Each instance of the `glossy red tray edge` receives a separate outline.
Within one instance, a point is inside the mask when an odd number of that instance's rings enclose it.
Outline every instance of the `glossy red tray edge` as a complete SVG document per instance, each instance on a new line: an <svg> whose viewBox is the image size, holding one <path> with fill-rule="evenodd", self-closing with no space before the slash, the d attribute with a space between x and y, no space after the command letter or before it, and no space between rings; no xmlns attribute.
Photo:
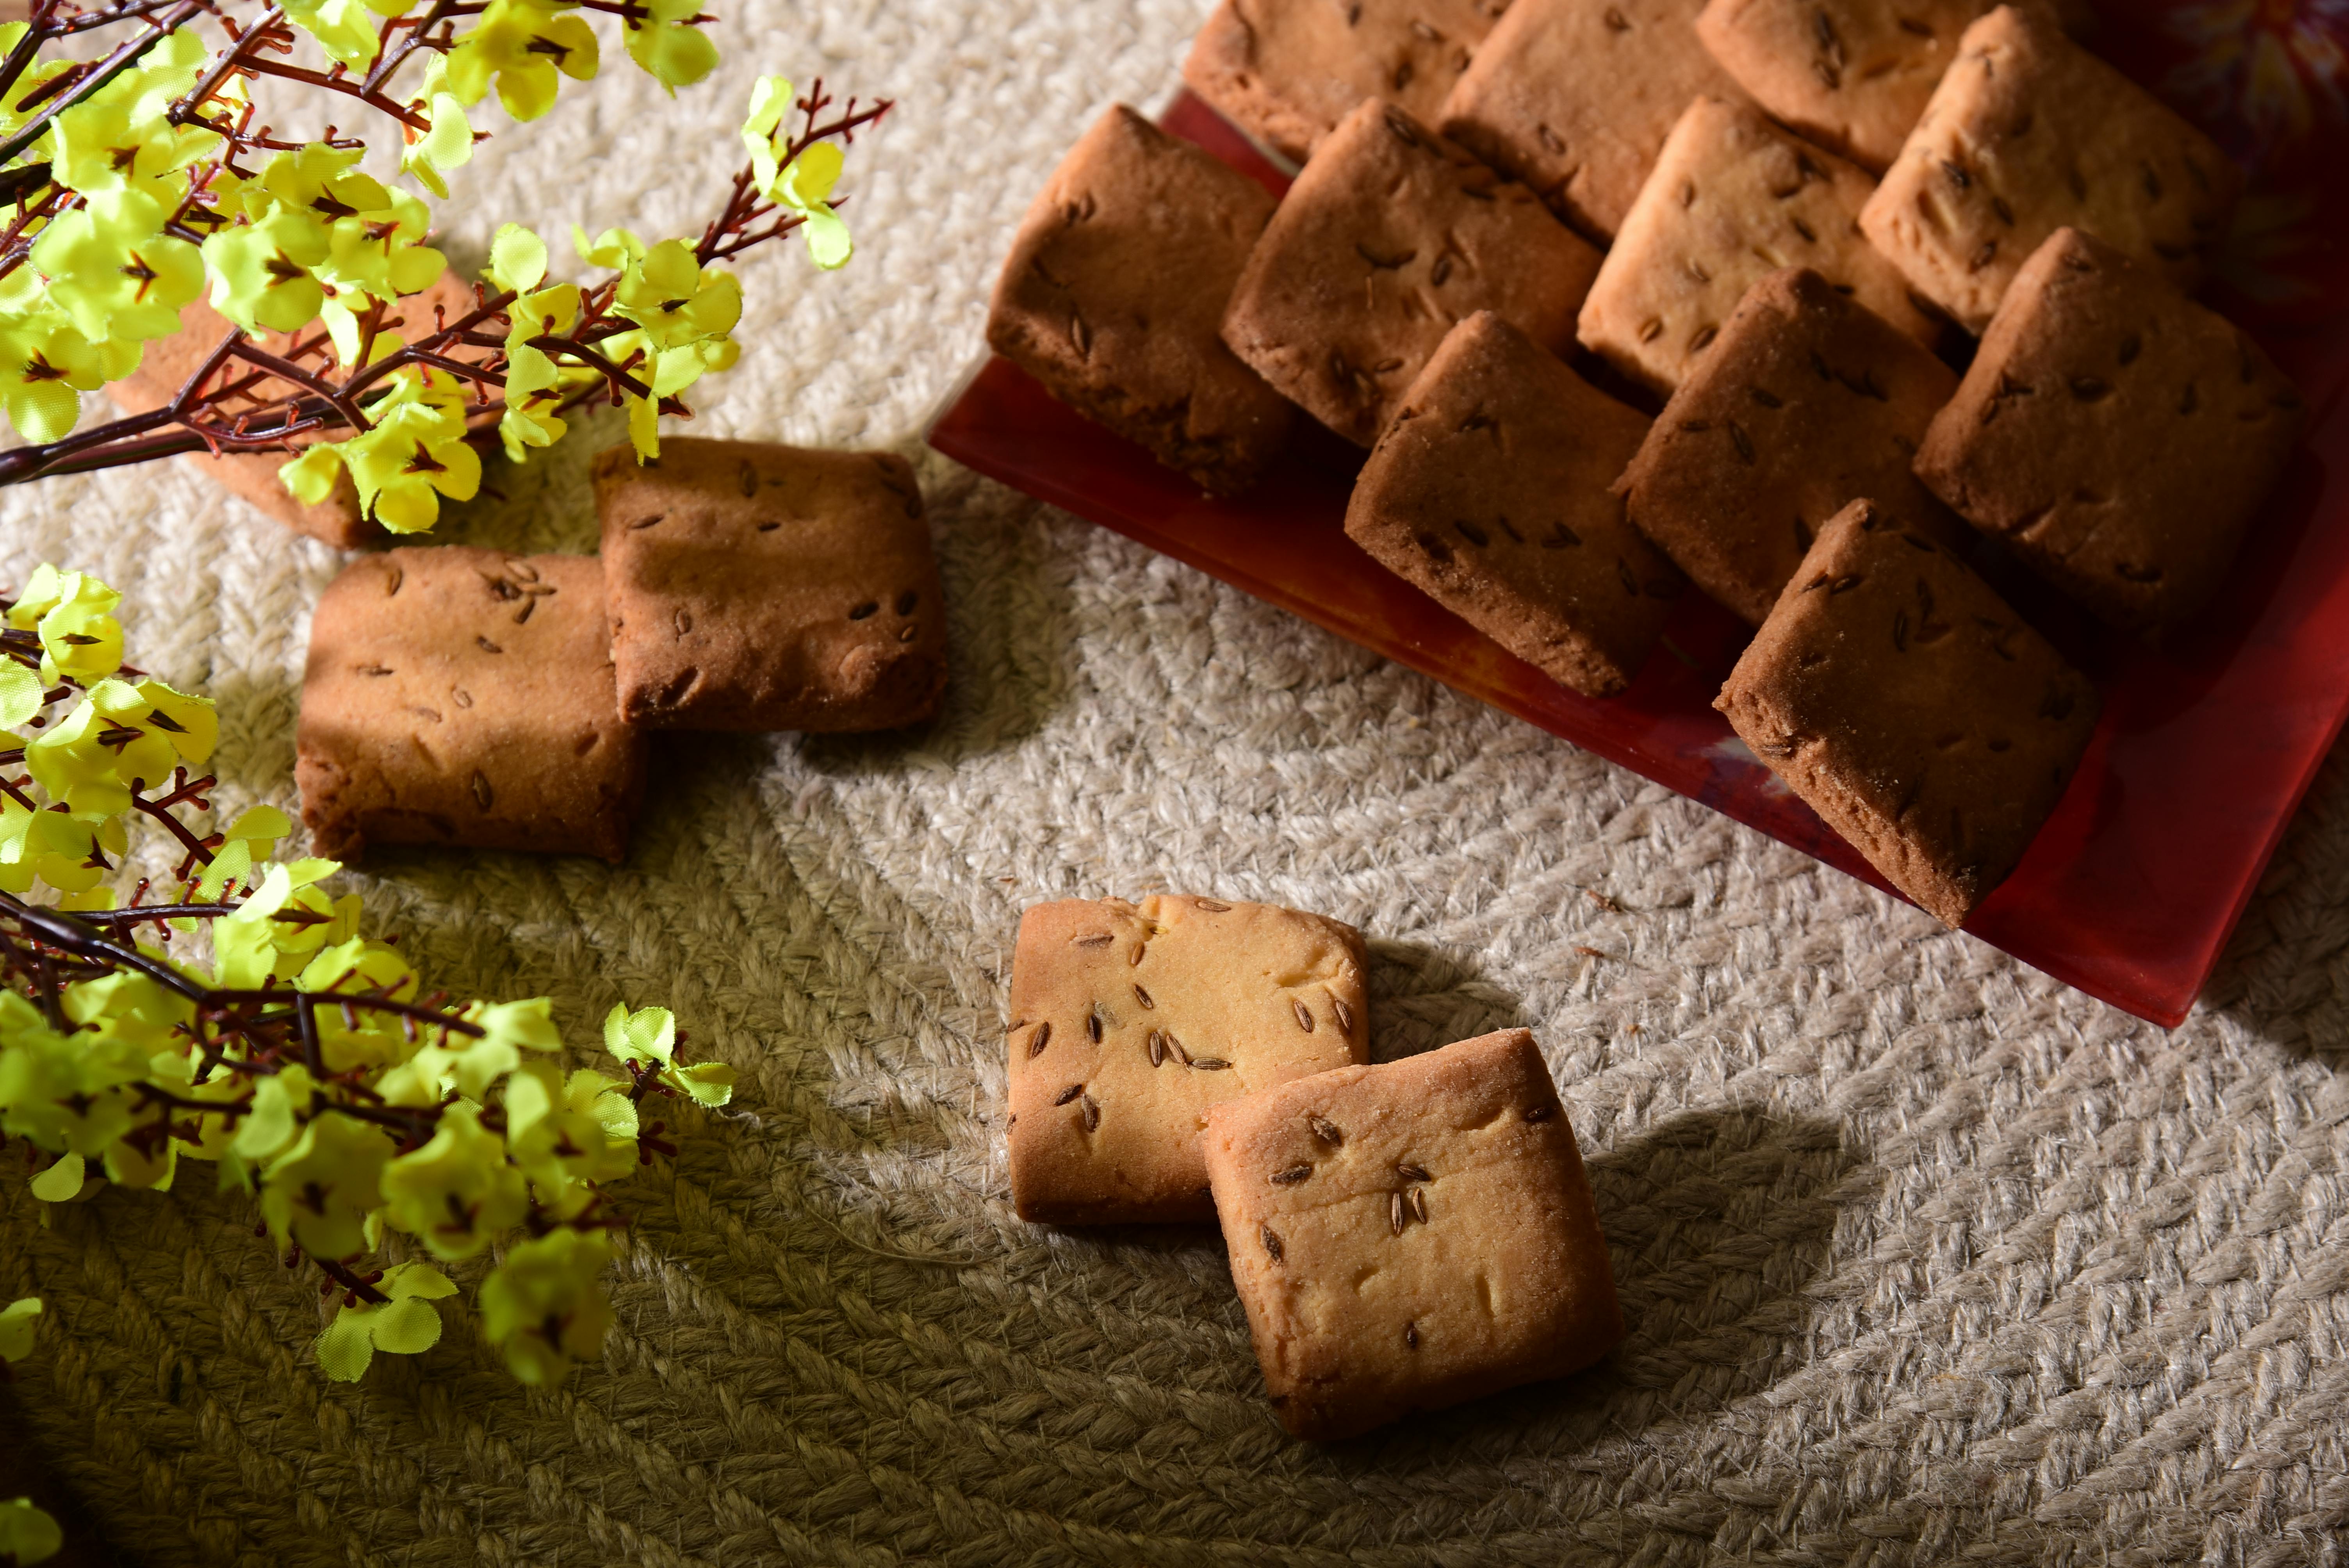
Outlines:
<svg viewBox="0 0 2349 1568"><path fill-rule="evenodd" d="M2181 1023L2208 979L2296 807L2349 713L2349 331L2337 317L2322 329L2261 338L2311 397L2308 441L2218 604L2190 639L2156 654L2086 630L2054 603L2023 603L2099 678L2106 711L2073 784L2016 872L1977 911L1965 930L2061 981L2166 1027ZM1341 531L1348 488L1361 454L1313 429L1254 491L1235 500L1211 500L1148 455L1067 409L1007 361L986 361L932 424L930 445L964 466L1131 538L1636 771L1889 892L1889 883L1740 746L1709 703L1748 634L1740 624L1692 593L1674 614L1661 648L1621 697L1590 700L1554 684L1363 555ZM1279 191L1286 178L1234 129L1185 93L1161 123Z"/></svg>

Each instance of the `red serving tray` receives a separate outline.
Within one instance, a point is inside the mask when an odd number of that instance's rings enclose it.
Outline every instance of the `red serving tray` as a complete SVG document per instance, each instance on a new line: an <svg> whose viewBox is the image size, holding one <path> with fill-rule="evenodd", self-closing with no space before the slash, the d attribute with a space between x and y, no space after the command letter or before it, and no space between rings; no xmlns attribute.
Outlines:
<svg viewBox="0 0 2349 1568"><path fill-rule="evenodd" d="M2064 982L2167 1027L2181 1022L2209 975L2302 794L2349 713L2349 408L2340 395L2349 377L2349 281L2327 275L2308 302L2256 334L2311 398L2310 435L2218 603L2187 641L2158 653L2095 629L2028 583L2005 581L2023 609L2095 677L2106 696L2102 718L2071 787L2014 873L1979 907L1965 930ZM1301 438L1259 487L1237 500L1212 500L1146 453L1070 411L1004 359L988 360L934 424L928 439L938 451L989 477L1122 533L1593 751L1889 892L1884 879L1749 754L1710 705L1750 633L1696 593L1682 596L1660 648L1625 695L1590 700L1551 681L1375 563L1342 533L1344 508L1363 453L1317 429ZM1287 181L1237 132L1186 93L1162 123L1279 191ZM2098 41L2133 73L2150 70L2144 55ZM2337 260L2319 235L2312 261Z"/></svg>

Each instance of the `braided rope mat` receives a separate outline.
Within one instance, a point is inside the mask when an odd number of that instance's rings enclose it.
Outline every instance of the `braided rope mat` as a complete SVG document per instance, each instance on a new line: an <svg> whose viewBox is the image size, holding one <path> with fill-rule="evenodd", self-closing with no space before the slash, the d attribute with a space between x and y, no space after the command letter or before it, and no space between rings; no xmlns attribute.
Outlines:
<svg viewBox="0 0 2349 1568"><path fill-rule="evenodd" d="M660 748L661 770L630 862L388 853L357 877L379 921L460 995L553 995L575 1041L615 1000L666 1000L743 1081L736 1103L619 1194L630 1213L606 1357L554 1391L516 1388L460 1314L437 1350L332 1386L308 1354L320 1315L234 1199L109 1192L44 1220L18 1179L0 1182L0 1295L47 1297L42 1347L17 1384L33 1442L128 1560L170 1564L1360 1563L2332 1562L2349 1511L2349 1221L2340 966L2349 938L2349 775L2322 778L2202 1009L2170 1035L2107 1009L1726 820L1174 565L925 458L952 606L956 671L947 717L921 735L846 739L688 738ZM1382 1059L1518 1022L1538 1029L1584 1144L1634 1335L1601 1368L1330 1449L1288 1443L1273 1426L1212 1231L1059 1234L1016 1222L1000 1159L1004 971L1018 910L1035 899L1206 889L1333 913L1371 935L1374 1047ZM757 68L900 95L900 119L852 163L863 255L837 278L774 255L749 266L748 354L705 413L716 432L916 449L920 421L977 346L992 268L1029 195L1100 105L1166 88L1199 0L734 1L720 79L667 102L621 67L537 127L503 129L468 175L480 213L686 232L736 158L729 133ZM171 467L0 493L0 575L49 557L96 569L129 593L133 656L220 698L224 804L291 799L292 733L307 614L336 561ZM585 460L605 426L452 520L450 538L589 548Z"/></svg>

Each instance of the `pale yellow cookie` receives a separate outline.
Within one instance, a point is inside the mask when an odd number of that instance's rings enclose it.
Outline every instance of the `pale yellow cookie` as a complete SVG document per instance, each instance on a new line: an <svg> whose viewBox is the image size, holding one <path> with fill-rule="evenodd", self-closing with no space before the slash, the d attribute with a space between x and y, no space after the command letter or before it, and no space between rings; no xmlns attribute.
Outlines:
<svg viewBox="0 0 2349 1568"><path fill-rule="evenodd" d="M1523 1028L1494 1033L1386 1066L1346 1068L1215 1108L1209 1114L1206 1161L1233 1271L1269 1394L1291 1435L1325 1440L1351 1436L1401 1417L1587 1367L1620 1340L1624 1328L1605 1244L1574 1135L1532 1035Z"/></svg>
<svg viewBox="0 0 2349 1568"><path fill-rule="evenodd" d="M1199 1141L1208 1107L1304 1076L1366 1060L1368 1036L1361 940L1354 928L1329 918L1264 904L1154 894L1142 900L1063 901L1030 908L1021 921L1009 995L1009 1157L1014 1202L1022 1219L1063 1224L1206 1220L1215 1214Z"/></svg>

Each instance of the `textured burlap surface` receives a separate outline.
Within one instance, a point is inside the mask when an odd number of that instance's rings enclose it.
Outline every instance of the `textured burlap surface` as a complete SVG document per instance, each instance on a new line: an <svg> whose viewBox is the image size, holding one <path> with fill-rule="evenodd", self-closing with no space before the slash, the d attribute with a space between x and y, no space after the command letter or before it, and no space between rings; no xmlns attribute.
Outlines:
<svg viewBox="0 0 2349 1568"><path fill-rule="evenodd" d="M519 1390L460 1312L436 1351L331 1385L310 1356L321 1313L234 1198L109 1192L43 1218L17 1176L0 1183L0 1298L38 1292L51 1311L18 1387L36 1444L128 1555L152 1563L1326 1563L2325 1562L2349 1513L2349 1218L2341 1057L2349 776L2322 776L2203 1007L2168 1035L2106 1008L1723 819L1139 549L925 458L951 603L955 673L947 717L921 734L863 739L683 739L666 745L630 861L387 853L351 877L438 980L463 995L551 995L581 1047L612 1001L665 1002L742 1078L736 1102L618 1194L631 1215L605 1357L553 1392ZM1633 1337L1600 1368L1330 1449L1288 1442L1271 1420L1213 1231L1061 1235L1015 1221L1000 1155L1005 968L1019 909L1036 899L1163 888L1287 902L1354 921L1371 939L1374 1049L1387 1058L1507 1024L1538 1031L1588 1155ZM499 217L694 230L738 155L730 133L758 69L899 96L897 120L851 160L860 257L834 278L780 253L747 265L746 353L698 427L714 433L917 449L920 421L977 349L991 271L1030 193L1100 107L1170 86L1198 0L731 1L720 77L667 102L626 67L482 146L451 248L473 260ZM128 592L132 657L220 699L223 801L290 805L296 689L309 613L337 560L169 466L0 493L0 577L47 558L97 570ZM451 520L449 538L543 548L591 546L585 467L606 424Z"/></svg>

